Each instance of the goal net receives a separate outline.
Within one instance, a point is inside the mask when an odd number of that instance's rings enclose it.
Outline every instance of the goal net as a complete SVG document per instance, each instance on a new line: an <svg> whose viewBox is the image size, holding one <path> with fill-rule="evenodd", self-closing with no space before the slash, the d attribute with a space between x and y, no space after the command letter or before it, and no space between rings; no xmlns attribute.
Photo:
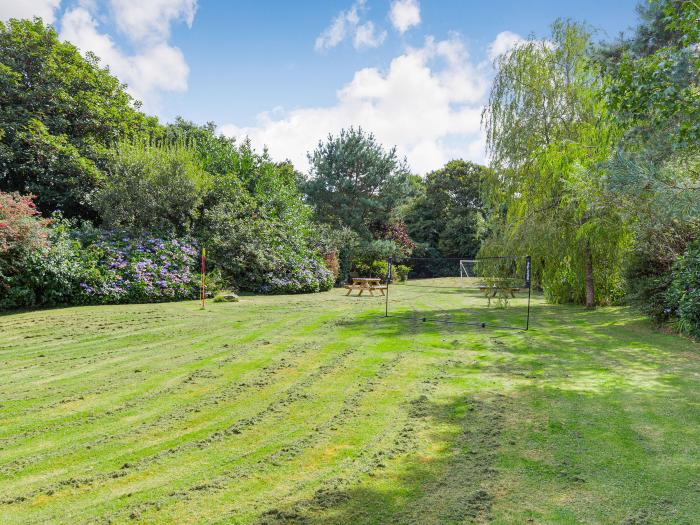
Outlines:
<svg viewBox="0 0 700 525"><path fill-rule="evenodd" d="M529 329L531 292L530 287L531 260L529 256L502 256L467 259L457 258L410 258L388 261L389 274L386 281L390 283L386 301L385 316L402 317L420 321L435 321L470 324L486 327Z"/></svg>

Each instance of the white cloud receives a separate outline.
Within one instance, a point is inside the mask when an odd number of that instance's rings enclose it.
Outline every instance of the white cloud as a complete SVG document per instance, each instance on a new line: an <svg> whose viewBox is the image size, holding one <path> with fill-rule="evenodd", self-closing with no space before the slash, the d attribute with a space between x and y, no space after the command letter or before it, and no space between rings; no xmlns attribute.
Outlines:
<svg viewBox="0 0 700 525"><path fill-rule="evenodd" d="M375 32L375 27L372 21L367 22L358 26L355 33L353 41L353 45L356 49L369 48L374 48L380 46L384 41L387 35L386 30L379 33Z"/></svg>
<svg viewBox="0 0 700 525"><path fill-rule="evenodd" d="M508 31L504 31L499 33L491 44L488 49L488 56L491 61L493 61L499 56L511 50L524 41L524 39L518 34Z"/></svg>
<svg viewBox="0 0 700 525"><path fill-rule="evenodd" d="M162 42L169 39L171 23L178 21L185 21L191 28L197 8L197 0L110 0L110 4L118 29L133 41Z"/></svg>
<svg viewBox="0 0 700 525"><path fill-rule="evenodd" d="M403 34L405 32L412 27L417 25L421 22L420 12L420 8L417 0L394 0L391 5L389 17L396 30Z"/></svg>
<svg viewBox="0 0 700 525"><path fill-rule="evenodd" d="M413 170L423 173L439 167L452 158L461 157L484 163L483 137L480 128L480 118L483 101L488 85L490 71L472 62L464 45L457 35L451 35L449 39L440 42L428 37L423 47L409 50L392 60L386 72L376 68L365 68L356 72L351 82L338 90L336 103L329 107L311 107L262 113L253 127L240 127L233 124L224 125L219 128L222 133L239 138L249 136L257 147L269 146L271 155L278 159L290 158L299 169L307 169L306 152L312 150L319 140L350 126L360 126L373 133L386 146L397 145L399 153L406 156Z"/></svg>
<svg viewBox="0 0 700 525"><path fill-rule="evenodd" d="M315 51L324 51L333 48L343 41L356 27L359 22L358 9L362 8L364 4L364 0L354 3L348 11L342 11L335 17L331 23L317 38L315 42Z"/></svg>
<svg viewBox="0 0 700 525"><path fill-rule="evenodd" d="M123 52L116 44L110 35L99 32L95 16L85 7L75 7L66 11L61 20L61 38L73 43L84 52L91 51L101 58L102 64L109 66L112 73L128 85L127 89L131 95L144 103L144 109L148 111L157 110L160 91L186 91L189 68L182 53L178 48L170 46L166 41L156 38L146 38L147 43L138 47L138 51L130 55ZM156 29L156 34L161 30Z"/></svg>
<svg viewBox="0 0 700 525"><path fill-rule="evenodd" d="M0 0L0 20L8 20L11 18L31 18L35 16L41 17L45 23L52 24L55 20L55 13L60 4L60 0Z"/></svg>
<svg viewBox="0 0 700 525"><path fill-rule="evenodd" d="M365 0L357 0L348 10L342 11L334 18L329 26L316 38L314 49L319 52L323 52L335 47L347 38L351 37L353 42L353 47L358 50L366 48L372 48L380 46L384 41L387 35L386 31L377 32L375 25L371 20L361 24L361 13L364 9L365 4Z"/></svg>

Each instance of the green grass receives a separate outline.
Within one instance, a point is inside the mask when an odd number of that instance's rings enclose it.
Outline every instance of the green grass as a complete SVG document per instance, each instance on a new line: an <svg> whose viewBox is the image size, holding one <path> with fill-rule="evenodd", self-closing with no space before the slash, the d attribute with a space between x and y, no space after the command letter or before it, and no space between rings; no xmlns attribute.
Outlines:
<svg viewBox="0 0 700 525"><path fill-rule="evenodd" d="M414 320L424 317L476 318L484 299L448 289L420 290L402 285L391 287L393 317L383 319L383 297L345 297L341 290L306 296L241 298L241 302L210 304L202 311L197 303L67 308L0 316L0 523L325 523L612 523L616 524L697 523L700 509L700 346L680 337L654 332L643 318L625 308L602 308L592 312L575 307L545 305L538 296L533 301L533 329L525 332ZM506 309L490 308L483 318L494 324L523 320L523 299L517 299Z"/></svg>

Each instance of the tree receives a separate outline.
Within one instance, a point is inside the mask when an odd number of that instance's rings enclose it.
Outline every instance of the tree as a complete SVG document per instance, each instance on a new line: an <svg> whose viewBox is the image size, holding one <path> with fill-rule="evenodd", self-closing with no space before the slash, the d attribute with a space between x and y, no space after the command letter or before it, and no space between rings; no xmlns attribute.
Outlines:
<svg viewBox="0 0 700 525"><path fill-rule="evenodd" d="M493 236L485 246L483 252L531 253L535 260L538 278L550 300L580 302L591 308L597 303L617 300L621 293L621 259L628 241L627 228L604 190L604 173L601 163L608 158L617 140L619 132L599 95L604 86L601 77L592 66L586 52L591 37L583 27L571 22L558 21L553 25L550 40L529 40L498 58L496 75L483 117L494 172L487 182L488 196L493 212Z"/></svg>
<svg viewBox="0 0 700 525"><path fill-rule="evenodd" d="M426 177L421 194L406 207L405 219L410 237L421 246L420 250L427 255L438 257L475 257L479 249L484 221L484 206L481 191L488 169L473 163L461 160L452 160L440 169L429 173Z"/></svg>
<svg viewBox="0 0 700 525"><path fill-rule="evenodd" d="M310 267L319 268L320 258L326 254L318 251L316 229L312 223L310 207L304 203L297 182L301 176L289 162L275 163L265 151L261 154L255 152L248 141L238 144L232 139L216 134L214 124L200 126L178 118L175 123L167 126L164 136L167 143L188 144L199 165L208 175L207 187L193 223L192 233L208 251L210 262L220 269L230 284L239 288L256 291L267 290L273 279L284 278L292 288L299 282L298 292L307 289L301 283Z"/></svg>
<svg viewBox="0 0 700 525"><path fill-rule="evenodd" d="M338 136L329 135L327 142L320 142L314 152L308 155L311 166L310 175L304 186L308 202L314 207L316 218L321 222L336 226L348 226L364 240L369 243L374 237L373 229L379 224L385 225L391 222L393 211L410 196L412 188L410 175L404 161L398 159L395 148L386 151L376 140L372 134L367 134L361 128L342 130Z"/></svg>
<svg viewBox="0 0 700 525"><path fill-rule="evenodd" d="M167 234L183 235L191 232L193 226L201 211L204 196L211 186L211 176L202 169L200 161L194 149L181 143L158 145L147 145L139 143L123 143L117 146L105 170L107 178L91 199L105 227L116 229L124 229L137 234L142 234L149 231Z"/></svg>
<svg viewBox="0 0 700 525"><path fill-rule="evenodd" d="M607 190L615 196L616 203L631 225L634 236L634 245L625 270L629 299L660 323L689 308L679 306L680 293L672 293L675 269L682 261L696 260L689 255L700 228L700 2L684 0L655 0L640 6L640 23L630 37L600 47L596 57L608 77L605 98L618 125L623 131L622 138L607 165Z"/></svg>
<svg viewBox="0 0 700 525"><path fill-rule="evenodd" d="M157 133L157 120L138 111L139 104L126 93L125 86L106 69L100 67L98 58L90 53L84 58L73 44L59 41L56 31L37 18L32 21L11 19L8 23L0 23L0 190L37 194L37 206L46 215L60 209L66 216L95 218L95 214L88 201L88 196L102 178L100 167L110 146L124 138Z"/></svg>

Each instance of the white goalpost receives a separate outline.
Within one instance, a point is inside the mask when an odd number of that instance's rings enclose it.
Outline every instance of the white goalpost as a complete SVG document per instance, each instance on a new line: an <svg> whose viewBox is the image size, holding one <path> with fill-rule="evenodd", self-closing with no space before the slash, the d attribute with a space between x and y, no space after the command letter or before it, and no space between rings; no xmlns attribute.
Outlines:
<svg viewBox="0 0 700 525"><path fill-rule="evenodd" d="M461 259L460 261L459 259L460 278L471 277L469 270L469 266L470 264L476 262L473 260L465 259Z"/></svg>

